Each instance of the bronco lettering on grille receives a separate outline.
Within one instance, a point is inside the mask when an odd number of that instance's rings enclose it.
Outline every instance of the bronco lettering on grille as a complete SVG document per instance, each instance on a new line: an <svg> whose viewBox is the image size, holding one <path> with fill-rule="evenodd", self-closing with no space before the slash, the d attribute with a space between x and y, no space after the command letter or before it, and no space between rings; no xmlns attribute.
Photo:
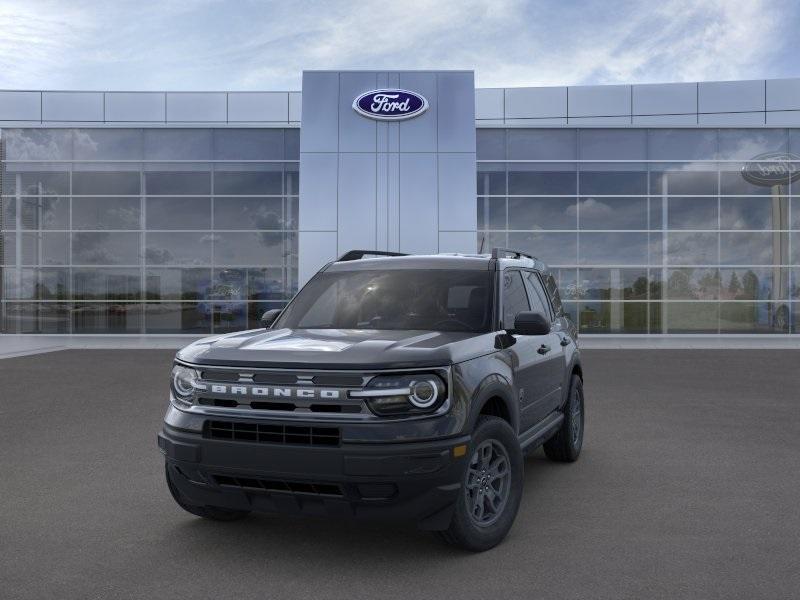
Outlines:
<svg viewBox="0 0 800 600"><path fill-rule="evenodd" d="M314 399L318 398L325 399L340 399L340 390L328 389L254 386L211 384L210 391L215 394L222 394L260 397ZM207 386L200 384L201 389L207 389Z"/></svg>

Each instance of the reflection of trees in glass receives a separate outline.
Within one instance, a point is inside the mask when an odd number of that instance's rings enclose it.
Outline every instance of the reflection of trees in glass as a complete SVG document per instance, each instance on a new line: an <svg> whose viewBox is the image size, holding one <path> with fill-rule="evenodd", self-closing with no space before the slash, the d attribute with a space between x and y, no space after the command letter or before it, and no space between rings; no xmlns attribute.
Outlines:
<svg viewBox="0 0 800 600"><path fill-rule="evenodd" d="M735 271L734 271L728 286L728 291L730 298L737 299L741 291L742 287L738 277Z"/></svg>
<svg viewBox="0 0 800 600"><path fill-rule="evenodd" d="M720 277L719 273L716 269L710 270L701 269L699 279L696 279L697 270L688 268L672 271L668 281L668 290L670 298L687 299L717 299L720 287Z"/></svg>
<svg viewBox="0 0 800 600"><path fill-rule="evenodd" d="M758 296L759 280L757 276L753 271L748 269L742 278L742 291L741 298L736 299L757 299Z"/></svg>
<svg viewBox="0 0 800 600"><path fill-rule="evenodd" d="M646 299L647 295L647 278L644 276L639 276L633 283L630 288L626 289L626 296L631 299Z"/></svg>

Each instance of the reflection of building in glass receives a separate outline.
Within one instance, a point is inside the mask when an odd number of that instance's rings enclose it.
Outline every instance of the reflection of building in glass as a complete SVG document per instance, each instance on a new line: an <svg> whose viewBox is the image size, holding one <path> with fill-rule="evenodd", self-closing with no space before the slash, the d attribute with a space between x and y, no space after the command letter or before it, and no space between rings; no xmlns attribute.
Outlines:
<svg viewBox="0 0 800 600"><path fill-rule="evenodd" d="M256 326L263 310L284 305L302 283L323 264L352 246L413 252L490 250L494 246L520 248L553 265L566 307L586 334L800 334L800 79L653 85L478 89L447 73L434 86L424 73L331 72L308 79L310 92L129 93L0 91L0 333L216 333ZM353 112L352 101L371 86L406 83L432 102L424 115L401 123L376 123ZM317 100L303 119L301 97Z"/></svg>

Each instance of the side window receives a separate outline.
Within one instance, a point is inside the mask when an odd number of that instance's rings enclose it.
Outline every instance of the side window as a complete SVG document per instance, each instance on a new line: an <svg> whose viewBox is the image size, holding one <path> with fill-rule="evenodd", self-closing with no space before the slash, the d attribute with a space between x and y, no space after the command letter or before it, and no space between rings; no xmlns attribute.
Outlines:
<svg viewBox="0 0 800 600"><path fill-rule="evenodd" d="M549 274L545 279L546 288L556 315L561 317L563 314L563 308L556 282L552 274Z"/></svg>
<svg viewBox="0 0 800 600"><path fill-rule="evenodd" d="M550 320L552 316L550 310L545 294L538 277L534 272L525 272L524 277L532 310L540 313Z"/></svg>
<svg viewBox="0 0 800 600"><path fill-rule="evenodd" d="M520 272L515 270L503 272L503 328L513 328L516 315L520 312L530 310L528 299Z"/></svg>

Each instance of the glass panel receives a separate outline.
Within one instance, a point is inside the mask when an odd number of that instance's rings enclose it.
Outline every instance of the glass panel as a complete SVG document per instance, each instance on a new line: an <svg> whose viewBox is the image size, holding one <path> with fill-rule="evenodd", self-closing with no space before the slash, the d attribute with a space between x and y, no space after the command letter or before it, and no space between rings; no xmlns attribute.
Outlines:
<svg viewBox="0 0 800 600"><path fill-rule="evenodd" d="M647 269L582 269L579 272L578 297L591 300L647 300Z"/></svg>
<svg viewBox="0 0 800 600"><path fill-rule="evenodd" d="M77 268L72 270L72 288L73 298L79 300L136 300L141 298L141 271L137 268L97 268L85 269Z"/></svg>
<svg viewBox="0 0 800 600"><path fill-rule="evenodd" d="M623 229L632 229L647 230L648 216L647 198L623 197L619 198L603 197L581 197L578 206L580 229L584 230Z"/></svg>
<svg viewBox="0 0 800 600"><path fill-rule="evenodd" d="M145 333L159 333L163 334L174 333L193 333L200 334L211 333L211 314L208 306L189 303L146 303L145 308L146 313L145 324Z"/></svg>
<svg viewBox="0 0 800 600"><path fill-rule="evenodd" d="M720 290L720 274L718 268L686 268L682 269L667 269L667 299L696 300L715 300L719 298Z"/></svg>
<svg viewBox="0 0 800 600"><path fill-rule="evenodd" d="M714 197L670 197L666 199L668 215L667 220L669 229L717 229L719 224L718 217L718 199Z"/></svg>
<svg viewBox="0 0 800 600"><path fill-rule="evenodd" d="M215 333L222 333L245 330L247 328L248 310L248 305L242 302L236 303L213 303L213 327Z"/></svg>
<svg viewBox="0 0 800 600"><path fill-rule="evenodd" d="M492 249L496 247L505 248L509 247L508 238L508 234L505 232L478 232L477 237L477 247L479 253L490 253Z"/></svg>
<svg viewBox="0 0 800 600"><path fill-rule="evenodd" d="M647 333L647 303L641 302L600 302L596 303L579 303L579 332L588 334L617 333Z"/></svg>
<svg viewBox="0 0 800 600"><path fill-rule="evenodd" d="M23 229L69 229L69 199L65 197L22 197L20 201L21 207L21 224ZM15 203L12 198L11 203Z"/></svg>
<svg viewBox="0 0 800 600"><path fill-rule="evenodd" d="M720 306L720 333L767 333L784 334L789 333L790 307L788 304L781 304L762 302L722 302Z"/></svg>
<svg viewBox="0 0 800 600"><path fill-rule="evenodd" d="M215 269L213 274L212 285L209 295L209 299L219 301L238 300L242 300L246 299L247 289L247 269Z"/></svg>
<svg viewBox="0 0 800 600"><path fill-rule="evenodd" d="M295 163L284 163L284 178L285 184L284 193L287 195L296 195L299 191L299 164Z"/></svg>
<svg viewBox="0 0 800 600"><path fill-rule="evenodd" d="M280 160L284 158L284 130L263 128L255 129L214 129L214 136L215 147L214 158L220 160Z"/></svg>
<svg viewBox="0 0 800 600"><path fill-rule="evenodd" d="M681 170L671 165L663 165L655 164L651 165L650 180L650 193L654 195L716 195L718 191L718 175L713 165L706 166L701 163L691 165L692 170Z"/></svg>
<svg viewBox="0 0 800 600"><path fill-rule="evenodd" d="M211 129L156 129L146 128L144 132L144 158L148 160L207 160L213 158Z"/></svg>
<svg viewBox="0 0 800 600"><path fill-rule="evenodd" d="M39 196L40 195L65 195L69 194L69 173L66 171L56 172L38 171L39 165L31 165L30 168L35 172L21 172L18 177L12 174L6 177L15 182L18 178L20 183L18 193L25 195ZM16 191L16 184L13 189Z"/></svg>
<svg viewBox="0 0 800 600"><path fill-rule="evenodd" d="M284 223L282 215L282 206L283 202L281 198L252 198L218 197L214 199L214 229L238 229L280 230L288 227L288 223Z"/></svg>
<svg viewBox="0 0 800 600"><path fill-rule="evenodd" d="M284 214L286 219L284 225L286 229L295 230L299 228L299 197L289 197L285 199L285 210Z"/></svg>
<svg viewBox="0 0 800 600"><path fill-rule="evenodd" d="M788 229L788 197L733 197L727 198L723 197L720 201L720 216L722 229Z"/></svg>
<svg viewBox="0 0 800 600"><path fill-rule="evenodd" d="M300 128L288 128L284 130L284 158L290 160L299 160L300 142Z"/></svg>
<svg viewBox="0 0 800 600"><path fill-rule="evenodd" d="M791 248L791 264L796 265L800 264L800 233L789 233Z"/></svg>
<svg viewBox="0 0 800 600"><path fill-rule="evenodd" d="M15 269L11 268L3 268L2 293L4 299L51 300L68 300L68 286L69 272L68 268Z"/></svg>
<svg viewBox="0 0 800 600"><path fill-rule="evenodd" d="M215 237L215 260L217 264L224 265L280 265L284 262L283 258L286 251L285 234L279 233L216 233Z"/></svg>
<svg viewBox="0 0 800 600"><path fill-rule="evenodd" d="M789 297L793 300L800 300L800 268L795 268L791 270L791 279L789 291Z"/></svg>
<svg viewBox="0 0 800 600"><path fill-rule="evenodd" d="M648 134L648 159L653 160L715 160L717 152L717 130L711 129L649 129Z"/></svg>
<svg viewBox="0 0 800 600"><path fill-rule="evenodd" d="M126 233L94 232L90 233L72 233L72 264L77 265L138 265L140 261L140 233Z"/></svg>
<svg viewBox="0 0 800 600"><path fill-rule="evenodd" d="M611 171L596 171L594 165L585 165L586 170L582 169L579 175L579 187L581 195L642 195L648 193L647 183L648 177L647 172Z"/></svg>
<svg viewBox="0 0 800 600"><path fill-rule="evenodd" d="M570 233L524 232L526 233L509 233L507 243L499 236L492 241L492 245L486 246L485 251L489 250L496 245L502 247L511 247L532 254L550 265L577 265L577 234Z"/></svg>
<svg viewBox="0 0 800 600"><path fill-rule="evenodd" d="M788 137L786 129L760 129L751 128L747 129L719 129L719 158L723 160L750 160L763 153L772 152L786 153L788 149Z"/></svg>
<svg viewBox="0 0 800 600"><path fill-rule="evenodd" d="M574 230L577 226L577 203L575 198L556 197L550 198L532 197L534 198L514 197L508 199L508 208L509 212L508 227L513 230L520 230L529 229L534 230L553 229ZM505 222L498 227L505 228Z"/></svg>
<svg viewBox="0 0 800 600"><path fill-rule="evenodd" d="M589 265L618 265L639 264L646 265L648 261L648 237L646 233L580 233L580 254L579 258L580 264Z"/></svg>
<svg viewBox="0 0 800 600"><path fill-rule="evenodd" d="M577 181L576 172L569 170L557 170L549 171L544 169L555 165L533 164L511 164L509 165L508 182L508 193L514 195L575 195L577 191Z"/></svg>
<svg viewBox="0 0 800 600"><path fill-rule="evenodd" d="M583 160L647 160L647 131L632 129L599 129L586 129L580 130L579 141L579 158Z"/></svg>
<svg viewBox="0 0 800 600"><path fill-rule="evenodd" d="M138 195L140 191L140 175L138 171L75 171L72 176L72 193L76 195Z"/></svg>
<svg viewBox="0 0 800 600"><path fill-rule="evenodd" d="M134 303L96 303L75 304L72 314L72 321L73 333L80 334L107 333L140 333L142 324L142 315L145 305Z"/></svg>
<svg viewBox="0 0 800 600"><path fill-rule="evenodd" d="M788 194L788 186L776 185L773 186L753 183L747 180L743 177L742 170L743 164L724 164L720 166L720 189L722 194L741 195L747 194L754 195L769 195Z"/></svg>
<svg viewBox="0 0 800 600"><path fill-rule="evenodd" d="M667 257L670 264L677 265L712 265L719 264L718 257L718 242L719 234L694 232L690 233L676 232L668 232L667 237Z"/></svg>
<svg viewBox="0 0 800 600"><path fill-rule="evenodd" d="M788 243L788 233L775 232L742 232L728 233L722 232L720 236L720 264L737 265L753 265L772 264L774 244L782 245Z"/></svg>
<svg viewBox="0 0 800 600"><path fill-rule="evenodd" d="M254 170L244 170L234 171L216 170L214 177L214 189L216 194L223 195L282 195L282 170L279 165L271 170Z"/></svg>
<svg viewBox="0 0 800 600"><path fill-rule="evenodd" d="M4 233L0 235L0 264L15 265L17 261L16 244L16 233Z"/></svg>
<svg viewBox="0 0 800 600"><path fill-rule="evenodd" d="M147 171L145 175L145 187L147 195L209 195L211 191L211 173L207 171L161 172Z"/></svg>
<svg viewBox="0 0 800 600"><path fill-rule="evenodd" d="M247 269L247 298L251 300L278 300L289 299L291 296L291 291L285 290L283 269L277 268L270 268L268 269Z"/></svg>
<svg viewBox="0 0 800 600"><path fill-rule="evenodd" d="M194 268L148 268L145 273L146 289L146 299L151 300L198 300L207 298L211 287L211 270Z"/></svg>
<svg viewBox="0 0 800 600"><path fill-rule="evenodd" d="M649 280L649 299L654 300L663 298L663 269L654 269L652 268L648 270Z"/></svg>
<svg viewBox="0 0 800 600"><path fill-rule="evenodd" d="M68 129L49 128L45 129L4 129L2 133L4 143L6 147L6 160L72 160L72 131Z"/></svg>
<svg viewBox="0 0 800 600"><path fill-rule="evenodd" d="M666 302L661 305L661 317L667 333L717 333L719 325L719 304L715 302Z"/></svg>
<svg viewBox="0 0 800 600"><path fill-rule="evenodd" d="M477 175L477 193L480 195L502 195L506 194L506 164L479 164Z"/></svg>
<svg viewBox="0 0 800 600"><path fill-rule="evenodd" d="M47 233L21 233L21 265L64 265L69 263L68 233L45 232Z"/></svg>
<svg viewBox="0 0 800 600"><path fill-rule="evenodd" d="M507 229L507 224L506 214L507 202L506 197L478 197L478 206L477 217L478 229Z"/></svg>
<svg viewBox="0 0 800 600"><path fill-rule="evenodd" d="M478 160L504 160L506 157L506 129L488 129L478 128L476 131L476 147Z"/></svg>
<svg viewBox="0 0 800 600"><path fill-rule="evenodd" d="M0 229L5 230L16 230L16 204L17 206L16 198L10 197L0 198Z"/></svg>
<svg viewBox="0 0 800 600"><path fill-rule="evenodd" d="M58 334L69 333L69 317L70 305L65 303L45 303L27 302L25 303L6 303L4 306L3 333L14 333L31 334L35 333L52 334Z"/></svg>
<svg viewBox="0 0 800 600"><path fill-rule="evenodd" d="M79 160L95 159L104 160L118 159L123 160L136 160L142 158L142 130L129 128L123 129L101 129L74 129L74 159Z"/></svg>
<svg viewBox="0 0 800 600"><path fill-rule="evenodd" d="M562 300L577 299L577 270L569 268L550 268L550 274L554 279L560 296ZM548 283L547 291L552 291Z"/></svg>
<svg viewBox="0 0 800 600"><path fill-rule="evenodd" d="M76 230L98 230L141 229L141 203L139 197L74 197L72 201L72 228Z"/></svg>
<svg viewBox="0 0 800 600"><path fill-rule="evenodd" d="M576 130L570 129L508 129L507 133L508 139L508 159L537 160L576 160L577 140Z"/></svg>
<svg viewBox="0 0 800 600"><path fill-rule="evenodd" d="M211 228L211 199L207 197L185 197L153 198L149 196L146 200L146 228L152 230L179 230L183 229L198 230Z"/></svg>
<svg viewBox="0 0 800 600"><path fill-rule="evenodd" d="M145 260L148 265L211 265L213 233L156 233L148 232L146 235Z"/></svg>
<svg viewBox="0 0 800 600"><path fill-rule="evenodd" d="M751 267L753 268L721 269L722 284L720 297L724 300L786 300L789 296L789 274L788 269Z"/></svg>

